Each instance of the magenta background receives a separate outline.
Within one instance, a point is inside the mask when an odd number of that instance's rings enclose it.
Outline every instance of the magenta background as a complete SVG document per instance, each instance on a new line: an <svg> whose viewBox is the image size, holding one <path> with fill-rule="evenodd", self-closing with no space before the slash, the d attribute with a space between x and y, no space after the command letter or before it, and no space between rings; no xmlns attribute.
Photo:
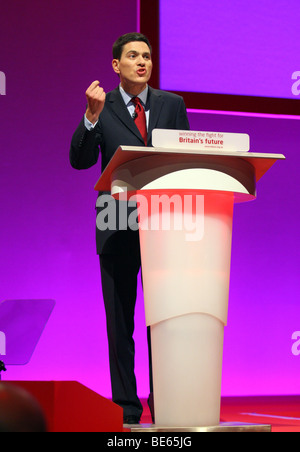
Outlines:
<svg viewBox="0 0 300 452"><path fill-rule="evenodd" d="M70 139L85 110L85 89L97 77L108 92L119 82L111 68L111 46L117 35L137 29L136 0L94 1L41 1L27 2L15 0L1 6L0 29L0 70L7 75L7 96L0 96L1 202L1 259L0 263L1 287L0 299L31 298L54 298L56 306L29 365L9 367L4 379L47 380L77 380L109 398L110 390L104 312L101 293L98 258L95 252L95 194L93 187L99 176L100 164L87 171L78 172L71 168L68 159ZM195 112L189 112L191 128L197 130L250 133L251 151L282 153L288 158L285 162L277 162L258 184L258 197L256 201L235 207L229 315L229 322L225 332L223 395L254 394L300 394L299 374L300 358L292 355L292 332L300 330L299 243L299 157L300 128L299 117L294 119ZM148 392L147 353L142 291L140 284L136 317L136 369L139 395L146 396Z"/></svg>

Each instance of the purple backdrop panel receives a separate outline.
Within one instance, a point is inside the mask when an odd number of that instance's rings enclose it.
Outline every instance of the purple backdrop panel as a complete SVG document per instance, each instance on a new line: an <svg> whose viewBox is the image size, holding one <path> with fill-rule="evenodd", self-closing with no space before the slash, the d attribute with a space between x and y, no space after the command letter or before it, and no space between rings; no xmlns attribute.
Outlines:
<svg viewBox="0 0 300 452"><path fill-rule="evenodd" d="M300 70L298 56L300 52L300 42L298 36L300 13L298 0L291 0L287 3L282 0L249 0L185 0L160 0L160 77L162 89L182 91L231 94L269 97L292 98L300 95Z"/></svg>
<svg viewBox="0 0 300 452"><path fill-rule="evenodd" d="M69 166L68 154L71 137L85 110L85 90L93 80L98 79L107 92L120 82L111 67L111 45L121 33L136 30L136 0L58 2L54 0L40 2L5 2L1 5L0 30L2 45L0 49L0 71L6 76L6 95L0 95L1 203L1 259L0 263L1 285L1 299L55 299L56 306L29 363L25 366L8 367L5 378L14 380L77 380L105 396L111 396L105 318L101 290L99 264L95 246L95 209L96 195L93 188L100 175L100 164L86 171L76 171ZM300 129L298 120L202 114L189 112L191 127L196 130L250 133L251 150L259 152L278 152L286 155L287 161L274 166L259 183L257 201L237 206L235 211L229 317L225 340L223 394L278 394L299 393L298 369L300 357L292 353L292 334L300 330L299 289L299 186L298 181ZM142 291L139 281L135 331L136 347L136 370L139 395L148 396L147 344ZM187 62L185 53L181 52L176 71Z"/></svg>
<svg viewBox="0 0 300 452"><path fill-rule="evenodd" d="M286 155L286 160L277 162L257 184L257 199L251 202L236 205L234 211L231 273L228 325L225 329L223 378L223 395L288 394L300 394L299 375L300 353L297 354L297 337L292 339L293 334L300 330L300 293L299 266L300 244L299 240L300 214L298 207L300 194L300 187L298 183L300 162L299 146L300 138L300 119L286 119L274 117L256 117L220 114L208 114L189 111L191 129L240 133L250 134L250 151L255 152L277 153Z"/></svg>
<svg viewBox="0 0 300 452"><path fill-rule="evenodd" d="M6 75L6 95L0 95L1 205L1 259L0 263L1 287L0 299L55 299L56 306L30 361L26 366L9 367L3 378L33 380L78 380L106 396L110 396L110 384L105 319L101 290L99 263L96 253L95 238L96 217L95 206L97 195L93 188L100 174L100 163L87 171L76 171L69 165L69 150L71 138L85 111L86 104L85 91L92 81L98 79L106 91L115 88L120 81L111 68L113 42L121 34L136 30L137 15L136 0L94 1L90 0L27 2L17 0L1 4L0 25L0 71ZM141 341L137 340L137 354L147 362L143 323L136 331L137 337L142 336ZM143 391L147 384L147 372L144 379L144 365L137 360L137 370Z"/></svg>

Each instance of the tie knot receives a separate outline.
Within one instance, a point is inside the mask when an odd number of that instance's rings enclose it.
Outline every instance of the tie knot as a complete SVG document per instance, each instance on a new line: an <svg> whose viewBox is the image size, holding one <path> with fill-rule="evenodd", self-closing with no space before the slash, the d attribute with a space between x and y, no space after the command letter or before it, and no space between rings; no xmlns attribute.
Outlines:
<svg viewBox="0 0 300 452"><path fill-rule="evenodd" d="M137 106L137 105L141 106L141 101L139 97L134 97L131 99L133 103Z"/></svg>

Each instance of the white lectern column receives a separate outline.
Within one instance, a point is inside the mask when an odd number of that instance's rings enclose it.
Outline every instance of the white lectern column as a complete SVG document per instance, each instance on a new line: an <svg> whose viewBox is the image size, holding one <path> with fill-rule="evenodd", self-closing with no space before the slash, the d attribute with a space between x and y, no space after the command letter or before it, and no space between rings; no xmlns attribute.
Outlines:
<svg viewBox="0 0 300 452"><path fill-rule="evenodd" d="M233 209L234 203L254 199L256 194L256 182L281 155L241 153L192 152L151 148L138 148L120 147L95 188L105 190L109 183L114 197L135 195L139 206L139 223L146 322L151 327L155 420L157 426L186 427L216 425L220 422L221 383L224 327L227 321Z"/></svg>

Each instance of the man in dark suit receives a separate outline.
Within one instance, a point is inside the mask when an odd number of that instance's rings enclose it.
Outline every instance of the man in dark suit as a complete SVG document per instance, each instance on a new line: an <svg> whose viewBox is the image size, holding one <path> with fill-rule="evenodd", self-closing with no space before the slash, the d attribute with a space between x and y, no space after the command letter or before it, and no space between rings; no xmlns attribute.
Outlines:
<svg viewBox="0 0 300 452"><path fill-rule="evenodd" d="M86 91L87 103L86 113L73 136L70 153L70 162L75 169L86 169L97 163L100 149L101 151L102 172L120 145L141 146L152 146L151 137L154 128L188 130L189 125L183 99L179 96L149 87L148 82L152 72L151 47L146 37L138 33L132 33L121 36L114 44L112 65L120 80L120 86L106 95L98 80L94 81ZM134 312L136 299L137 277L141 264L138 231L124 227L124 219L117 218L118 230L111 230L97 226L96 233L97 251L100 257L102 288L106 314L111 378L113 401L124 408L124 423L138 424L142 413L142 406L137 394L134 370L134 343L133 339L134 323ZM97 204L97 216L107 204L107 194L99 193ZM150 334L148 330L150 389L150 395L152 391L151 352ZM119 208L120 201L112 201L117 213L125 211ZM128 215L135 209L129 207L125 209ZM145 126L139 126L142 121Z"/></svg>

